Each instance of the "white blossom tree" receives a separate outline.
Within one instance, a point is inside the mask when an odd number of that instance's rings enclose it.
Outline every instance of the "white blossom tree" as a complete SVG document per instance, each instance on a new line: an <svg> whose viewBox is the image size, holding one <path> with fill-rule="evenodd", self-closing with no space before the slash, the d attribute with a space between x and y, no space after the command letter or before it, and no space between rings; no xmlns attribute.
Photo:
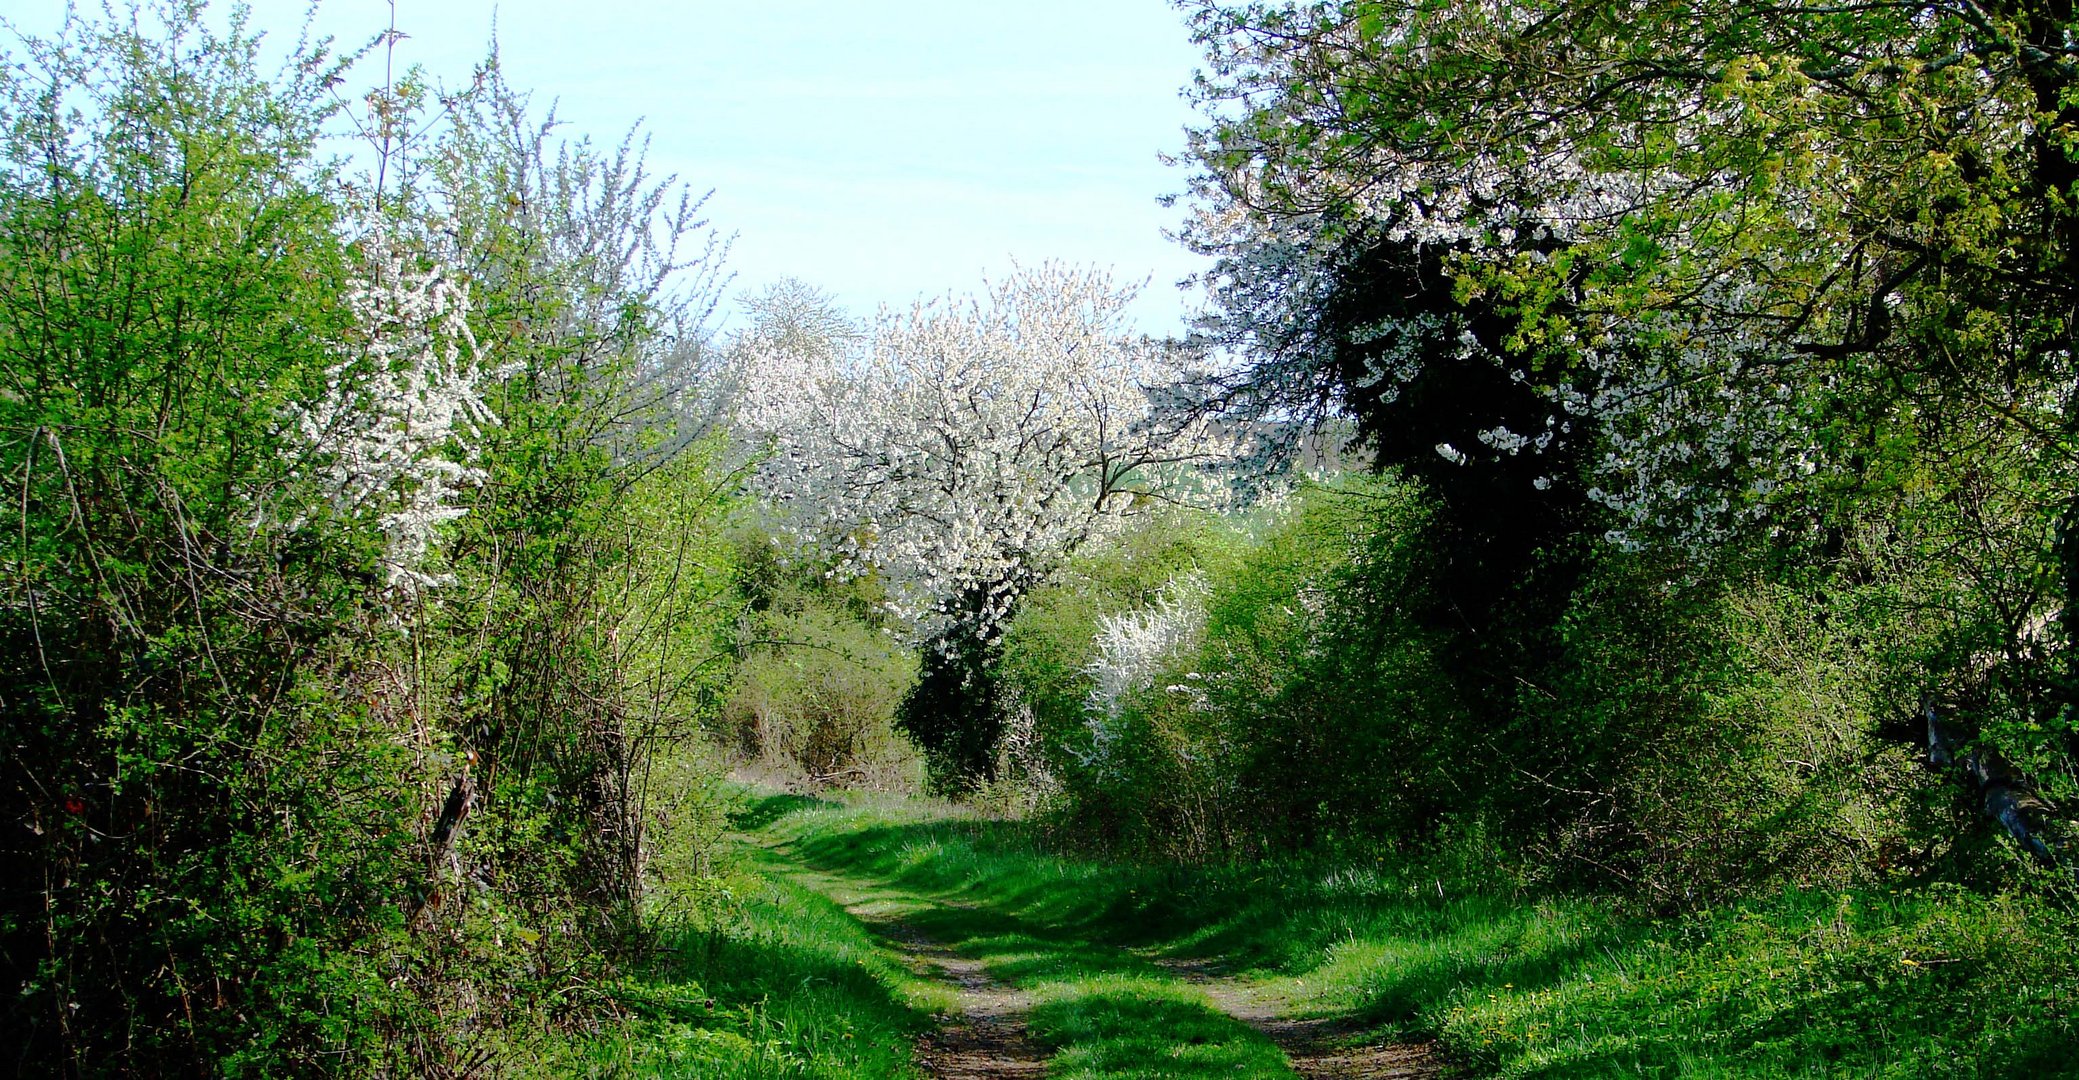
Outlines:
<svg viewBox="0 0 2079 1080"><path fill-rule="evenodd" d="M1197 88L1208 122L1193 135L1203 213L1193 238L1222 259L1209 331L1253 358L1229 394L1266 408L1340 406L1358 414L1379 457L1424 480L1459 526L1449 607L1474 612L1509 577L1528 583L1494 618L1519 618L1526 599L1555 611L1567 575L1533 573L1540 552L1583 551L1589 528L1615 548L1650 550L1698 577L1766 569L1772 560L1854 564L1912 581L1897 618L1941 630L1928 682L1957 684L2040 774L2070 773L2079 727L2079 212L2079 23L2069 6L2001 3L1823 4L1422 3L1411 0L1194 1L1188 5L1210 69Z"/></svg>
<svg viewBox="0 0 2079 1080"><path fill-rule="evenodd" d="M1864 482L1887 448L1840 435L1852 425L1941 426L1929 404L2008 425L2020 441L2065 442L2076 231L2069 212L2074 153L2031 134L2073 124L2070 16L2044 9L1940 3L1898 6L1673 5L1648 11L1604 4L1206 3L1188 4L1211 69L1198 88L1210 122L1194 136L1204 214L1192 234L1228 260L1214 280L1228 338L1262 358L1252 390L1315 401L1342 388L1383 403L1435 368L1485 368L1541 397L1514 417L1467 399L1465 436L1418 447L1455 466L1537 455L1585 427L1596 437L1581 460L1521 468L1523 483L1577 473L1623 543L1666 541L1699 554L1752 528L1798 529L1813 495ZM1350 292L1432 294L1430 303L1363 306L1326 326L1318 314Z"/></svg>
<svg viewBox="0 0 2079 1080"><path fill-rule="evenodd" d="M1208 500L1218 490L1198 467L1220 456L1225 437L1208 418L1165 409L1167 390L1189 374L1177 351L1126 330L1123 311L1134 293L1103 273L1052 264L1016 271L978 296L920 303L905 311L884 311L864 334L824 334L805 344L796 326L756 328L737 343L743 385L738 426L770 443L757 481L794 533L838 553L842 572L879 572L889 584L894 611L933 652L915 702L936 698L933 712L966 715L955 731L919 731L922 708L910 710L913 732L960 769L986 768L993 737L983 668L1019 598L1086 540L1117 525L1132 510L1159 502Z"/></svg>

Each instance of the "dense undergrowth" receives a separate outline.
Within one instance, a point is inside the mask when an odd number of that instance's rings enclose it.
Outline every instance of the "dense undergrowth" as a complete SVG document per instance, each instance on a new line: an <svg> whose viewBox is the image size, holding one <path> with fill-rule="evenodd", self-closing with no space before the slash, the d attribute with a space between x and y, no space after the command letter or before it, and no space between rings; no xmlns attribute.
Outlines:
<svg viewBox="0 0 2079 1080"><path fill-rule="evenodd" d="M1161 518L1085 554L1027 600L1008 630L996 674L1035 732L1023 772L1051 796L1057 826L1094 850L1185 859L1471 852L1511 880L1612 890L1669 910L1784 889L1950 880L1996 889L2031 878L2015 852L1979 823L1963 786L1924 765L1926 729L1914 709L1956 660L1959 596L1925 569L1867 550L1832 567L1716 573L1616 549L1538 555L1520 577L1485 584L1491 609L1477 628L1467 623L1462 565L1432 487L1392 471L1305 485L1283 505L1244 515Z"/></svg>
<svg viewBox="0 0 2079 1080"><path fill-rule="evenodd" d="M0 883L0 1066L31 1075L459 1075L482 1071L615 1022L616 1009L596 991L642 943L646 865L690 784L649 786L650 778L703 773L690 722L718 692L736 592L719 524L732 502L723 449L684 392L702 356L691 336L705 312L701 227L631 152L564 142L490 64L467 95L441 98L416 74L370 92L372 172L354 173L319 148L338 123L351 62L308 42L274 68L243 14L216 20L200 4L172 2L70 17L55 37L11 39L0 72L0 467L12 492L0 610L1 854L15 871Z"/></svg>
<svg viewBox="0 0 2079 1080"><path fill-rule="evenodd" d="M839 805L784 797L769 832L791 844L790 857L821 870L948 896L1068 937L1208 960L1230 973L1268 981L1303 1013L1355 1015L1384 1038L1435 1038L1449 1059L1480 1074L1511 1076L2050 1076L2079 1074L2068 1050L2079 1037L2079 965L2057 944L2074 930L2071 913L2027 896L1986 897L1953 887L1796 891L1662 919L1595 897L1513 891L1471 881L1451 868L1395 858L1355 864L1313 859L1198 866L1094 861L1055 854L1030 825L952 814L926 804ZM1088 1014L1062 1027L1104 1022Z"/></svg>

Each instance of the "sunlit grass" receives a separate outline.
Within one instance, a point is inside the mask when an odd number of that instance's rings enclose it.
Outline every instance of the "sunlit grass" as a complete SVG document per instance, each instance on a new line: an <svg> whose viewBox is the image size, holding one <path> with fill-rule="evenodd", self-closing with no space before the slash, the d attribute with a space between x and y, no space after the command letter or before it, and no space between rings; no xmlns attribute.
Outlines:
<svg viewBox="0 0 2079 1080"><path fill-rule="evenodd" d="M561 1075L744 1078L908 1078L920 1076L912 1061L913 1040L952 1005L948 988L911 971L861 923L830 900L751 861L723 880L728 893L715 907L716 915L666 931L650 970L612 990L635 1019L611 1037L587 1043L578 1059L545 1062L545 1074Z"/></svg>
<svg viewBox="0 0 2079 1080"><path fill-rule="evenodd" d="M1196 1031L1191 990L1152 974L1144 956L1199 957L1261 984L1298 1014L1352 1016L1379 1038L1435 1038L1449 1058L1475 1073L1517 1077L1632 1076L2079 1076L2079 971L2066 948L2073 921L2043 902L1981 897L1956 889L1791 896L1666 919L1618 914L1593 899L1484 895L1433 877L1278 865L1192 869L1066 859L1047 853L1018 825L942 815L925 805L798 808L769 825L797 861L840 879L880 881L969 906L932 912L932 933L961 941L1003 977L1041 990L1034 1029L1063 1046L1059 1075L1126 1075L1134 1056L1154 1053L1134 1032L1156 1018ZM1179 1059L1225 1060L1227 1073L1255 1068L1246 1038L1207 1036Z"/></svg>
<svg viewBox="0 0 2079 1080"><path fill-rule="evenodd" d="M1031 994L1030 1032L1051 1053L1050 1076L1088 1078L1179 1077L1291 1077L1283 1055L1267 1038L1215 1008L1199 992L1143 955L1087 934L1103 909L1087 907L1089 898L1103 902L1112 871L1100 866L1031 857L1015 862L992 862L964 831L991 828L987 822L918 803L869 806L796 806L783 816L756 810L742 820L775 819L770 832L791 842L786 857L771 864L795 882L842 898L872 919L885 915L963 957L980 961L992 976ZM851 842L897 822L927 830L914 843L852 847ZM859 860L833 857L833 851L848 848ZM990 869L1015 871L1007 876L990 876Z"/></svg>
<svg viewBox="0 0 2079 1080"><path fill-rule="evenodd" d="M1122 975L1096 975L1050 982L1030 1018L1034 1032L1041 1040L1061 1048L1050 1064L1050 1075L1063 1078L1218 1077L1292 1077L1283 1054L1266 1038L1211 1006L1202 996L1172 978Z"/></svg>

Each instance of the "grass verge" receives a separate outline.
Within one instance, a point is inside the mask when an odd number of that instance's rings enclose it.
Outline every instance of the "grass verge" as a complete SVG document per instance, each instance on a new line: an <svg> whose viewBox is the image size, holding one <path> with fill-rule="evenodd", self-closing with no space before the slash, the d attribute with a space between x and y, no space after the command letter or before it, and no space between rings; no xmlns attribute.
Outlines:
<svg viewBox="0 0 2079 1080"><path fill-rule="evenodd" d="M753 860L738 860L733 870L697 885L693 917L674 920L662 931L653 960L640 974L606 990L630 1014L628 1024L540 1066L542 1075L601 1077L690 1076L723 1080L782 1078L812 1080L910 1080L921 1076L912 1062L915 1037L934 1026L950 999L944 987L914 975L856 920L827 898L770 872Z"/></svg>

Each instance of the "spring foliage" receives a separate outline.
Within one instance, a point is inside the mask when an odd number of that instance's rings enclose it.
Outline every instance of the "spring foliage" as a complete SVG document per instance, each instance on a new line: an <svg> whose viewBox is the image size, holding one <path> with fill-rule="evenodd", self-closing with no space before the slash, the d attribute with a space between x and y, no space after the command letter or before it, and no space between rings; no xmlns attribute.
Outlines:
<svg viewBox="0 0 2079 1080"><path fill-rule="evenodd" d="M1738 591L1761 579L1802 592L1816 578L1897 588L1866 592L1852 617L1910 630L1915 643L1879 713L1907 717L1924 697L2054 795L2071 791L2079 552L2073 462L2075 262L2074 21L2059 5L1423 4L1352 2L1188 5L1210 64L1197 90L1207 120L1195 134L1199 247L1221 257L1206 334L1248 355L1224 389L1258 409L1348 410L1381 462L1424 484L1458 553L1442 568L1428 623L1468 625L1451 646L1463 690L1488 687L1482 710L1520 708L1508 683L1565 651L1567 610L1613 550L1642 555L1675 580Z"/></svg>
<svg viewBox="0 0 2079 1080"><path fill-rule="evenodd" d="M551 145L495 70L444 103L408 79L369 96L383 176L352 178L317 155L347 72L321 51L298 51L274 74L240 21L214 31L198 4L170 3L115 20L72 19L56 40L19 40L0 81L0 465L13 495L0 614L6 826L0 962L11 988L0 1030L11 1055L64 1075L445 1074L473 1069L531 1030L584 1028L605 1016L599 999L572 991L610 976L635 942L649 858L677 800L653 798L644 781L718 689L710 663L729 627L727 557L706 544L727 494L676 395L698 355L699 260L654 256L699 225L664 205L634 155ZM400 131L429 136L407 154Z"/></svg>

